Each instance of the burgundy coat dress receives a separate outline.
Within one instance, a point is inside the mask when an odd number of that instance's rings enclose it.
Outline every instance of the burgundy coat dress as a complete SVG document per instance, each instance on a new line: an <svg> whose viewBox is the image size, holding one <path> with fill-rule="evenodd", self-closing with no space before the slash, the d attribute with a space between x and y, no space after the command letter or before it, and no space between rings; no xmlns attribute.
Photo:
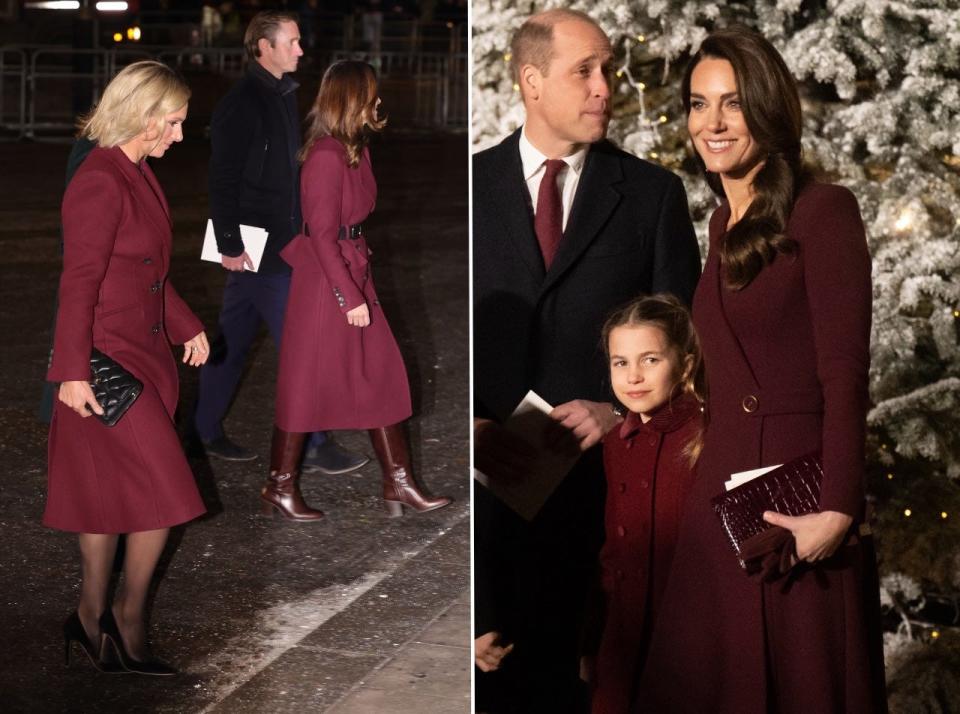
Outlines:
<svg viewBox="0 0 960 714"><path fill-rule="evenodd" d="M313 145L303 165L301 175L301 199L305 228L280 254L294 268L281 342L276 408L276 426L288 432L307 432L335 429L376 428L401 422L412 414L406 370L397 345L378 300L368 262L370 253L364 237L351 238L349 228L363 222L375 207L377 188L366 149L357 168L348 167L344 146L332 137L321 138ZM370 325L360 328L347 323L346 312L366 302L370 313Z"/></svg>
<svg viewBox="0 0 960 714"><path fill-rule="evenodd" d="M813 451L822 451L824 475L820 508L846 513L861 521L864 507L864 449L871 312L871 266L856 198L842 187L812 183L798 195L787 232L800 246L795 256L780 255L741 291L723 288L718 250L730 212L726 203L715 212L710 224L710 251L694 302L693 318L702 343L709 387L705 444L698 466L698 475L686 505L676 555L636 701L636 712L743 714L781 713L870 714L886 711L876 562L871 538L851 537L832 558L816 565L798 564L788 576L767 584L741 570L709 504L732 473L787 461Z"/></svg>
<svg viewBox="0 0 960 714"><path fill-rule="evenodd" d="M64 256L52 361L46 379L56 382L91 379L89 361L92 346L109 355L144 383L143 393L114 427L107 427L94 416L83 418L57 400L50 427L48 450L48 496L43 522L53 528L84 533L125 533L164 528L191 520L205 510L172 422L178 396L177 367L169 343L184 343L202 331L203 326L167 281L171 248L171 224L166 200L147 162L133 164L119 148L95 148L77 171L65 193L62 206Z"/></svg>
<svg viewBox="0 0 960 714"><path fill-rule="evenodd" d="M596 661L592 714L628 714L631 698L649 643L652 621L659 611L676 544L683 504L693 482L694 471L684 450L701 429L703 421L699 401L688 396L658 409L645 424L636 413L629 413L620 428L610 432L604 439L603 448L607 489L605 513L606 540L600 554L602 587L604 598L604 626Z"/></svg>

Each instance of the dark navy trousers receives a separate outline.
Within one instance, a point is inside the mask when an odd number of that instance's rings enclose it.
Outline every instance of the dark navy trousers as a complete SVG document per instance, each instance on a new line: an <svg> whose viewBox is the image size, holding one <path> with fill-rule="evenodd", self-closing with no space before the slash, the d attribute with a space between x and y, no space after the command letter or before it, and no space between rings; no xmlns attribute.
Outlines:
<svg viewBox="0 0 960 714"><path fill-rule="evenodd" d="M266 324L278 353L283 330L283 323L291 278L289 274L261 274L245 271L229 273L225 284L223 303L219 318L219 332L211 345L211 356L200 372L198 398L194 417L197 433L205 442L223 436L222 422L232 401L247 360L249 349L262 323ZM325 433L317 432L307 446L317 446L325 440Z"/></svg>

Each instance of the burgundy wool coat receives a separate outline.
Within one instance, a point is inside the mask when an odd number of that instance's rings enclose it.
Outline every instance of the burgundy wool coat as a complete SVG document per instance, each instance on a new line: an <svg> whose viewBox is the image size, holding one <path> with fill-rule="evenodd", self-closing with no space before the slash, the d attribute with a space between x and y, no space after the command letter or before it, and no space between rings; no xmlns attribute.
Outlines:
<svg viewBox="0 0 960 714"><path fill-rule="evenodd" d="M872 538L851 537L831 558L816 565L798 564L788 576L767 584L741 570L709 504L732 473L787 461L813 451L822 451L824 473L820 509L844 512L861 521L864 507L864 449L871 312L871 265L856 198L842 187L812 183L798 195L787 231L800 248L794 255L779 255L744 289L734 292L723 287L718 248L726 229L730 209L725 203L714 213L710 226L710 250L694 302L693 316L703 348L709 391L705 445L697 467L698 475L686 505L673 566L636 700L636 712L743 714L873 714L886 711L877 574Z"/></svg>
<svg viewBox="0 0 960 714"><path fill-rule="evenodd" d="M57 382L91 379L89 360L92 346L109 355L144 383L143 393L114 427L107 427L94 416L83 418L57 400L50 427L48 450L48 495L43 521L47 526L82 533L125 533L164 528L191 520L205 510L172 422L178 396L177 366L168 341L181 344L201 333L203 326L167 281L171 248L171 223L164 195L147 163L133 164L119 148L95 148L76 172L65 193L62 206L64 253L53 355L46 379Z"/></svg>
<svg viewBox="0 0 960 714"><path fill-rule="evenodd" d="M652 622L659 610L675 548L683 504L694 478L694 470L684 450L702 429L703 421L699 401L689 396L658 409L645 424L637 414L629 413L621 427L610 432L603 441L604 466L607 483L605 515L605 542L600 554L601 576L604 604L604 627L596 660L592 714L628 714L634 688L648 648Z"/></svg>
<svg viewBox="0 0 960 714"><path fill-rule="evenodd" d="M335 429L376 428L401 422L412 414L408 379L401 355L378 299L368 264L370 254L365 238L342 237L341 228L360 224L373 211L378 190L366 149L357 168L348 167L345 147L332 137L321 138L312 146L301 170L301 200L305 227L280 254L293 269L281 343L276 408L276 426L288 432L307 432ZM370 313L370 324L363 329L349 324L344 313L366 302Z"/></svg>

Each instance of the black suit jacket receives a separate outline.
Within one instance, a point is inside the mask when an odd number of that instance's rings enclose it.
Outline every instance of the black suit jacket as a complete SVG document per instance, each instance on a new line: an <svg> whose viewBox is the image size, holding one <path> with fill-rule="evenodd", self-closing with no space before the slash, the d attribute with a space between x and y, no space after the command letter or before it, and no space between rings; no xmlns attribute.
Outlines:
<svg viewBox="0 0 960 714"><path fill-rule="evenodd" d="M607 368L599 338L604 317L617 306L642 293L672 292L689 305L700 273L700 256L681 180L673 174L602 141L590 146L564 235L549 271L545 271L535 234L529 196L522 175L518 130L500 144L473 157L474 412L477 416L504 420L531 387L554 406L576 398L609 401ZM475 504L476 560L476 632L524 627L539 616L564 618L542 600L562 588L574 603L589 583L563 581L581 577L592 566L602 540L603 477L599 449L592 449L555 492L532 524L523 523L478 485ZM567 622L573 625L578 613L568 613Z"/></svg>

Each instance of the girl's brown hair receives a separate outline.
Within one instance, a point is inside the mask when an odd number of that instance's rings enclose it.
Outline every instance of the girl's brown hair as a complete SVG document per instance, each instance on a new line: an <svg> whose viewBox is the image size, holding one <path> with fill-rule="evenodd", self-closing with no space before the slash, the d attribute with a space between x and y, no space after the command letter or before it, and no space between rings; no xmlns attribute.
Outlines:
<svg viewBox="0 0 960 714"><path fill-rule="evenodd" d="M787 225L797 194L810 176L802 161L802 113L796 82L782 57L768 41L756 32L740 25L714 31L703 42L688 64L681 85L682 104L688 116L691 109L691 76L698 63L706 58L723 59L731 64L736 80L737 90L747 126L754 141L759 145L764 164L753 180L754 198L744 215L728 232L721 244L721 260L725 270L725 285L731 289L741 289L747 286L765 266L771 263L778 253L791 254L797 250L797 243L786 236ZM697 159L706 174L708 183L717 195L725 196L719 176L707 171L698 154Z"/></svg>
<svg viewBox="0 0 960 714"><path fill-rule="evenodd" d="M378 98L376 74L372 66L362 61L339 61L332 64L325 72L316 98L307 118L309 124L305 141L298 155L299 160L303 162L313 144L321 137L330 136L341 142L346 149L349 167L356 167L369 140L369 131L381 131L386 124L386 118L373 120Z"/></svg>
<svg viewBox="0 0 960 714"><path fill-rule="evenodd" d="M699 340L687 309L675 296L668 294L657 294L636 298L612 312L602 327L601 336L604 352L609 361L609 341L611 332L618 327L652 326L661 330L673 355L677 372L675 376L676 384L670 399L686 394L703 403L706 397L706 380ZM684 448L684 453L688 458L691 466L696 462L702 448L702 429Z"/></svg>

